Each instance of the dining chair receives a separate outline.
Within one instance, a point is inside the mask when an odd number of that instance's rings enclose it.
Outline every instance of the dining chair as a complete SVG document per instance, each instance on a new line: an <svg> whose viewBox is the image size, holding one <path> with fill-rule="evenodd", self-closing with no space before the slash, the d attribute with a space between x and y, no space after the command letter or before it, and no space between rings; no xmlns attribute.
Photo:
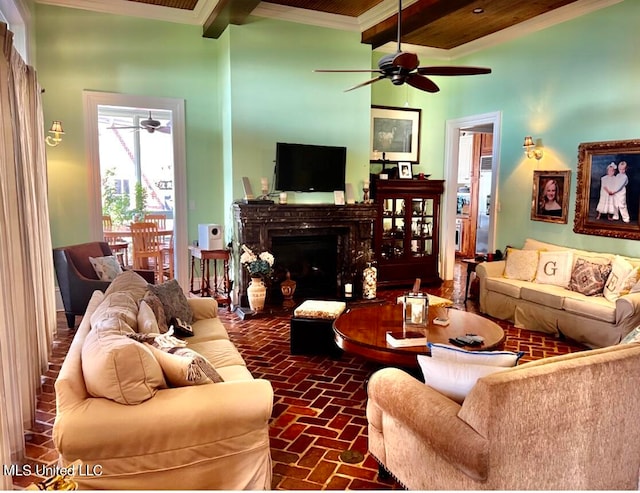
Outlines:
<svg viewBox="0 0 640 493"><path fill-rule="evenodd" d="M133 265L135 269L150 269L154 270L157 284L164 282L164 278L163 255L160 248L160 239L157 224L150 222L139 222L130 224L130 233L132 238L133 250Z"/></svg>
<svg viewBox="0 0 640 493"><path fill-rule="evenodd" d="M123 268L128 267L128 255L129 243L122 238L109 236L105 236L104 239L109 245L112 251L116 256L119 262ZM102 218L103 231L111 231L113 227L112 219L110 215L103 215Z"/></svg>
<svg viewBox="0 0 640 493"><path fill-rule="evenodd" d="M165 214L157 213L148 213L144 215L144 222L153 222L158 226L160 242L160 249L163 259L163 263L167 268L165 272L169 279L174 279L174 258L173 231L168 231L166 225L167 221L167 217Z"/></svg>

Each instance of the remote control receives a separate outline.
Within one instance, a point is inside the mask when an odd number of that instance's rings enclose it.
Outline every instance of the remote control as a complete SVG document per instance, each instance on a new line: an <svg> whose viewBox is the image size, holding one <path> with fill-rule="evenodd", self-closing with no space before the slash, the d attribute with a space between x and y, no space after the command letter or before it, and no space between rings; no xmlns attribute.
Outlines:
<svg viewBox="0 0 640 493"><path fill-rule="evenodd" d="M436 325L444 326L448 326L450 323L449 319L441 317L436 317L435 319L434 317L433 323Z"/></svg>
<svg viewBox="0 0 640 493"><path fill-rule="evenodd" d="M450 337L449 342L459 347L462 347L466 345L465 343L461 341L457 338L451 338Z"/></svg>

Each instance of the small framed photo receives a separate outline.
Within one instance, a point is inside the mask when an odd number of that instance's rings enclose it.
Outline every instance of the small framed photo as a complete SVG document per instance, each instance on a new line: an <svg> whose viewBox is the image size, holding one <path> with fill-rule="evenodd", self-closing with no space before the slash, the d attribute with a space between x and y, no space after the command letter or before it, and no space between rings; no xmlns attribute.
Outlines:
<svg viewBox="0 0 640 493"><path fill-rule="evenodd" d="M531 215L531 219L539 221L559 223L567 224L570 181L570 170L562 170L560 171L534 171Z"/></svg>
<svg viewBox="0 0 640 493"><path fill-rule="evenodd" d="M334 192L334 201L335 205L345 205L345 192L341 190L337 190L335 191Z"/></svg>
<svg viewBox="0 0 640 493"><path fill-rule="evenodd" d="M398 174L399 178L404 179L412 179L412 170L411 163L407 162L399 162L398 165Z"/></svg>

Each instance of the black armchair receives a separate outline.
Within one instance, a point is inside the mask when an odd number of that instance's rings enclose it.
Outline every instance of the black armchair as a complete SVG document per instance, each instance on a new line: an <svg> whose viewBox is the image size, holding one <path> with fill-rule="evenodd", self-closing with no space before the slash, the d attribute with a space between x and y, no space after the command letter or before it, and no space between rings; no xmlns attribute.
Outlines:
<svg viewBox="0 0 640 493"><path fill-rule="evenodd" d="M96 290L105 291L111 282L99 280L88 258L114 255L106 242L91 242L81 244L57 248L53 249L54 264L65 311L68 327L72 329L75 325L75 316L84 314L92 294ZM154 283L154 272L150 270L135 270L150 283Z"/></svg>

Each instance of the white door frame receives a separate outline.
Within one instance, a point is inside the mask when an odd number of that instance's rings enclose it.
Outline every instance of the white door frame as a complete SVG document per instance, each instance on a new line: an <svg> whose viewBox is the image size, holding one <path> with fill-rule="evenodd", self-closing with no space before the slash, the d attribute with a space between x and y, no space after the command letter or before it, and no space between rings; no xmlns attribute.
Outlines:
<svg viewBox="0 0 640 493"><path fill-rule="evenodd" d="M446 125L444 166L446 171L445 179L447 184L443 200L444 206L441 236L441 242L443 246L441 250L444 254L441 258L441 271L445 280L452 280L454 275L455 255L455 229L458 173L459 138L460 130L479 125L493 125L491 203L489 213L490 218L489 225L488 251L493 251L495 242L496 214L499 210L499 199L497 195L498 187L498 175L500 154L501 112L492 112L473 116L464 117L457 119L447 120Z"/></svg>
<svg viewBox="0 0 640 493"><path fill-rule="evenodd" d="M83 91L83 98L87 160L89 164L90 230L91 239L102 242L102 227L101 180L98 133L98 106L102 105L141 108L152 108L172 111L171 123L172 127L174 164L174 212L175 276L181 286L186 290L188 281L187 249L188 241L187 237L186 160L184 99L181 99L99 92L95 91Z"/></svg>

